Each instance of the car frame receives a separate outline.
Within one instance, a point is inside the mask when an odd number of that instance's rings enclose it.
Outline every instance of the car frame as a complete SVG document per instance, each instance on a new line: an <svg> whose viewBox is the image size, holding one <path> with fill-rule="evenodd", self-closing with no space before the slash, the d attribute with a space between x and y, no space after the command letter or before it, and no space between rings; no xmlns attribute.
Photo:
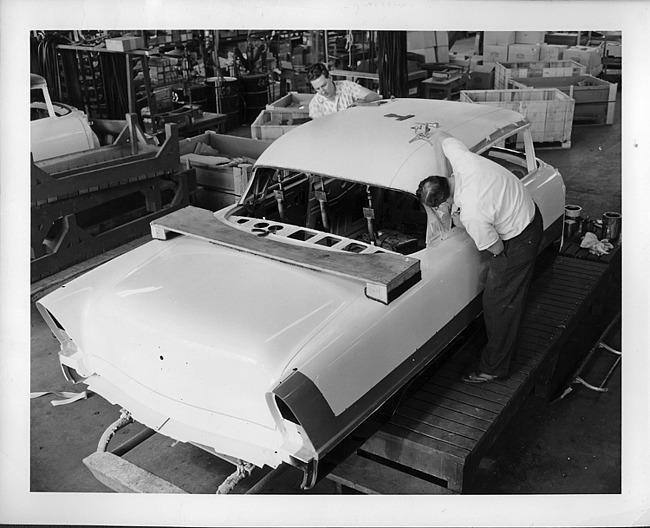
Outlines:
<svg viewBox="0 0 650 528"><path fill-rule="evenodd" d="M189 207L152 222L153 240L89 272L37 301L38 310L61 343L59 359L67 379L88 384L88 388L127 410L138 421L166 436L201 447L234 462L274 468L284 462L304 470L303 489L311 488L317 480L319 461L367 418L427 366L481 311L481 296L489 263L487 252L480 252L462 227L452 226L443 214L422 208L414 194L421 179L433 174L449 175L450 167L434 134L439 129L457 137L470 149L507 167L524 182L538 205L544 219L543 249L562 233L565 186L558 170L536 158L527 119L512 110L460 102L393 98L355 107L301 125L272 143L257 159L248 189L238 203L215 212ZM508 139L524 144L524 153L505 146Z"/></svg>
<svg viewBox="0 0 650 528"><path fill-rule="evenodd" d="M31 151L33 160L38 161L68 154L99 148L101 143L92 129L85 113L75 107L61 103L52 101L49 92L46 81L42 76L35 74L30 74L30 91L31 95L30 108L30 121Z"/></svg>

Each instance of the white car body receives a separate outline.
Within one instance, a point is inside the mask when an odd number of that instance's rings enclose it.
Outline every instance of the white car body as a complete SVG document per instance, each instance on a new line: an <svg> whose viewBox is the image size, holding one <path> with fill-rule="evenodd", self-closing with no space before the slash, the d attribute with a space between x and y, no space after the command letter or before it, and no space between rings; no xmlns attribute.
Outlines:
<svg viewBox="0 0 650 528"><path fill-rule="evenodd" d="M403 99L356 107L302 125L273 142L258 159L250 186L240 203L213 213L202 211L208 223L201 234L183 210L172 214L181 219L180 236L162 236L80 277L38 301L39 310L61 342L60 360L68 379L82 379L92 390L129 411L135 419L168 436L235 459L275 468L284 461L305 470L304 488L314 484L319 460L436 356L479 312L488 258L459 226L437 234L413 195L421 179L432 174L448 174L448 165L431 133L438 128L452 134L476 152L492 155L519 173L543 213L546 244L560 234L564 209L564 184L558 171L535 158L526 120L520 114L495 107L443 101ZM387 262L411 273L389 296L376 295L367 277ZM523 130L526 138L525 154L492 146ZM418 235L400 235L388 221L393 217L402 224L414 217ZM376 212L377 246L368 240L369 208ZM360 211L357 203L370 188L374 206ZM317 194L321 181L325 182L329 195ZM265 177L283 178L284 186ZM347 216L347 209L355 209L352 221ZM311 220L305 227L301 211ZM409 247L404 256L395 248ZM429 241L425 248L423 228Z"/></svg>
<svg viewBox="0 0 650 528"><path fill-rule="evenodd" d="M30 104L31 120L31 152L35 162L63 155L101 147L98 137L91 128L85 113L78 109L62 103L52 103L45 79L35 74L30 74L32 100Z"/></svg>

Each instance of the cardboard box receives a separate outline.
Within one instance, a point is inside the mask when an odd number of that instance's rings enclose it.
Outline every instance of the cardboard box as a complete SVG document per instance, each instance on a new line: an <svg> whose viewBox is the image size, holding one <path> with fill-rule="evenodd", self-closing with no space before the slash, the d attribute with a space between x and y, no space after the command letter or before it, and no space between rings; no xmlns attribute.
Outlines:
<svg viewBox="0 0 650 528"><path fill-rule="evenodd" d="M517 31L515 35L515 43L520 44L543 44L546 32L544 31Z"/></svg>
<svg viewBox="0 0 650 528"><path fill-rule="evenodd" d="M424 48L429 48L434 47L438 45L436 37L436 32L431 31L427 31L425 32L424 33ZM441 43L440 45L446 45L445 43Z"/></svg>
<svg viewBox="0 0 650 528"><path fill-rule="evenodd" d="M437 46L435 49L436 58L438 63L449 63L450 59L449 52L449 47L447 46Z"/></svg>
<svg viewBox="0 0 650 528"><path fill-rule="evenodd" d="M483 44L485 50L485 46L508 46L515 43L516 32L512 31L485 31Z"/></svg>
<svg viewBox="0 0 650 528"><path fill-rule="evenodd" d="M408 52L415 54L421 62L428 63L432 63L439 62L437 59L436 47L429 47L431 48L417 49L413 49ZM411 65L409 63L409 71L412 71L412 69L420 69L416 62L416 66L411 69ZM408 62L413 62L412 60Z"/></svg>
<svg viewBox="0 0 650 528"><path fill-rule="evenodd" d="M508 46L488 45L484 45L484 49L483 56L489 60L495 62L508 62Z"/></svg>
<svg viewBox="0 0 650 528"><path fill-rule="evenodd" d="M601 47L573 46L563 51L562 60L572 60L587 67L589 71L601 65L602 61L601 52Z"/></svg>
<svg viewBox="0 0 650 528"><path fill-rule="evenodd" d="M494 68L490 71L479 71L477 70L469 72L468 87L469 90L492 90L494 86Z"/></svg>
<svg viewBox="0 0 650 528"><path fill-rule="evenodd" d="M537 44L532 45L528 44L513 44L508 47L508 62L527 61L535 61L539 60L540 52L540 46Z"/></svg>
<svg viewBox="0 0 650 528"><path fill-rule="evenodd" d="M561 59L563 51L569 47L565 45L547 44L545 43L540 45L540 53L539 60L544 61L557 61Z"/></svg>
<svg viewBox="0 0 650 528"><path fill-rule="evenodd" d="M407 31L407 50L411 50L422 49L426 47L425 44L424 31Z"/></svg>
<svg viewBox="0 0 650 528"><path fill-rule="evenodd" d="M496 64L494 61L489 60L486 56L482 55L474 55L469 58L468 66L470 71L491 71L495 68Z"/></svg>
<svg viewBox="0 0 650 528"><path fill-rule="evenodd" d="M448 33L447 31L436 31L435 34L436 43L434 44L437 46L449 46Z"/></svg>
<svg viewBox="0 0 650 528"><path fill-rule="evenodd" d="M106 39L105 44L108 51L124 52L136 49L140 49L144 48L144 40L142 37L128 36L123 36L110 39Z"/></svg>

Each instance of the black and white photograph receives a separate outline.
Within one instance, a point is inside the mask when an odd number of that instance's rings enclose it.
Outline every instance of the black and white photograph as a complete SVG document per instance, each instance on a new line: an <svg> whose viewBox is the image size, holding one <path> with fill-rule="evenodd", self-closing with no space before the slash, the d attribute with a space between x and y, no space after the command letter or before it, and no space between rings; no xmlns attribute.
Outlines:
<svg viewBox="0 0 650 528"><path fill-rule="evenodd" d="M0 140L0 524L108 526L642 526L650 525L650 389L647 201L650 197L648 168L650 2L566 0L309 2L153 0L138 2L9 0L0 4L0 78L3 116Z"/></svg>

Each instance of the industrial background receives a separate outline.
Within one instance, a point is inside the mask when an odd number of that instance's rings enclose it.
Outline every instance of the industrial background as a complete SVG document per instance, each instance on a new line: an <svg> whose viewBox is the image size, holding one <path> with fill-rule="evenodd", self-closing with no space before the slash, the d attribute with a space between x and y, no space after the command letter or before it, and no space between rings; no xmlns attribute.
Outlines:
<svg viewBox="0 0 650 528"><path fill-rule="evenodd" d="M34 302L76 277L150 240L150 221L189 205L213 211L235 203L242 196L254 157L241 157L226 170L206 165L202 157L236 137L266 145L309 120L305 105L314 95L305 71L314 61L328 63L333 79L350 79L387 97L438 99L512 108L526 115L538 132L534 139L537 156L560 170L566 185L567 212L562 240L539 257L542 262L561 256L592 263L599 276L548 353L543 367L532 371L525 388L503 405L503 418L467 451L476 469L460 489L450 489L443 475L424 474L414 463L359 456L367 431L357 431L327 460L329 470L309 492L299 490L300 472L291 466L278 471L253 471L231 493L284 494L620 494L622 489L621 409L622 203L621 133L623 34L619 31L521 31L197 30L32 30L30 40L32 84L31 235L30 492L105 492L144 491L128 473L99 476L81 461L94 451L103 432L119 415L119 409L96 394L60 406L61 392L81 392L62 377L57 356L59 344L35 308ZM119 430L110 448L125 461L188 493L209 494L234 470L230 463L189 444L179 443L135 423ZM40 139L43 151L36 151L36 130L48 100L85 114L84 146L56 155L50 135ZM486 339L480 319L448 347L445 358L476 352ZM589 231L614 243L605 255L581 246L581 237ZM562 100L563 129L545 125ZM110 161L117 151L127 161L118 174ZM77 174L62 185L51 175L68 170ZM458 404L478 405L471 394L459 395ZM445 365L439 362L423 375L432 376ZM169 171L164 163L171 158L178 170Z"/></svg>

